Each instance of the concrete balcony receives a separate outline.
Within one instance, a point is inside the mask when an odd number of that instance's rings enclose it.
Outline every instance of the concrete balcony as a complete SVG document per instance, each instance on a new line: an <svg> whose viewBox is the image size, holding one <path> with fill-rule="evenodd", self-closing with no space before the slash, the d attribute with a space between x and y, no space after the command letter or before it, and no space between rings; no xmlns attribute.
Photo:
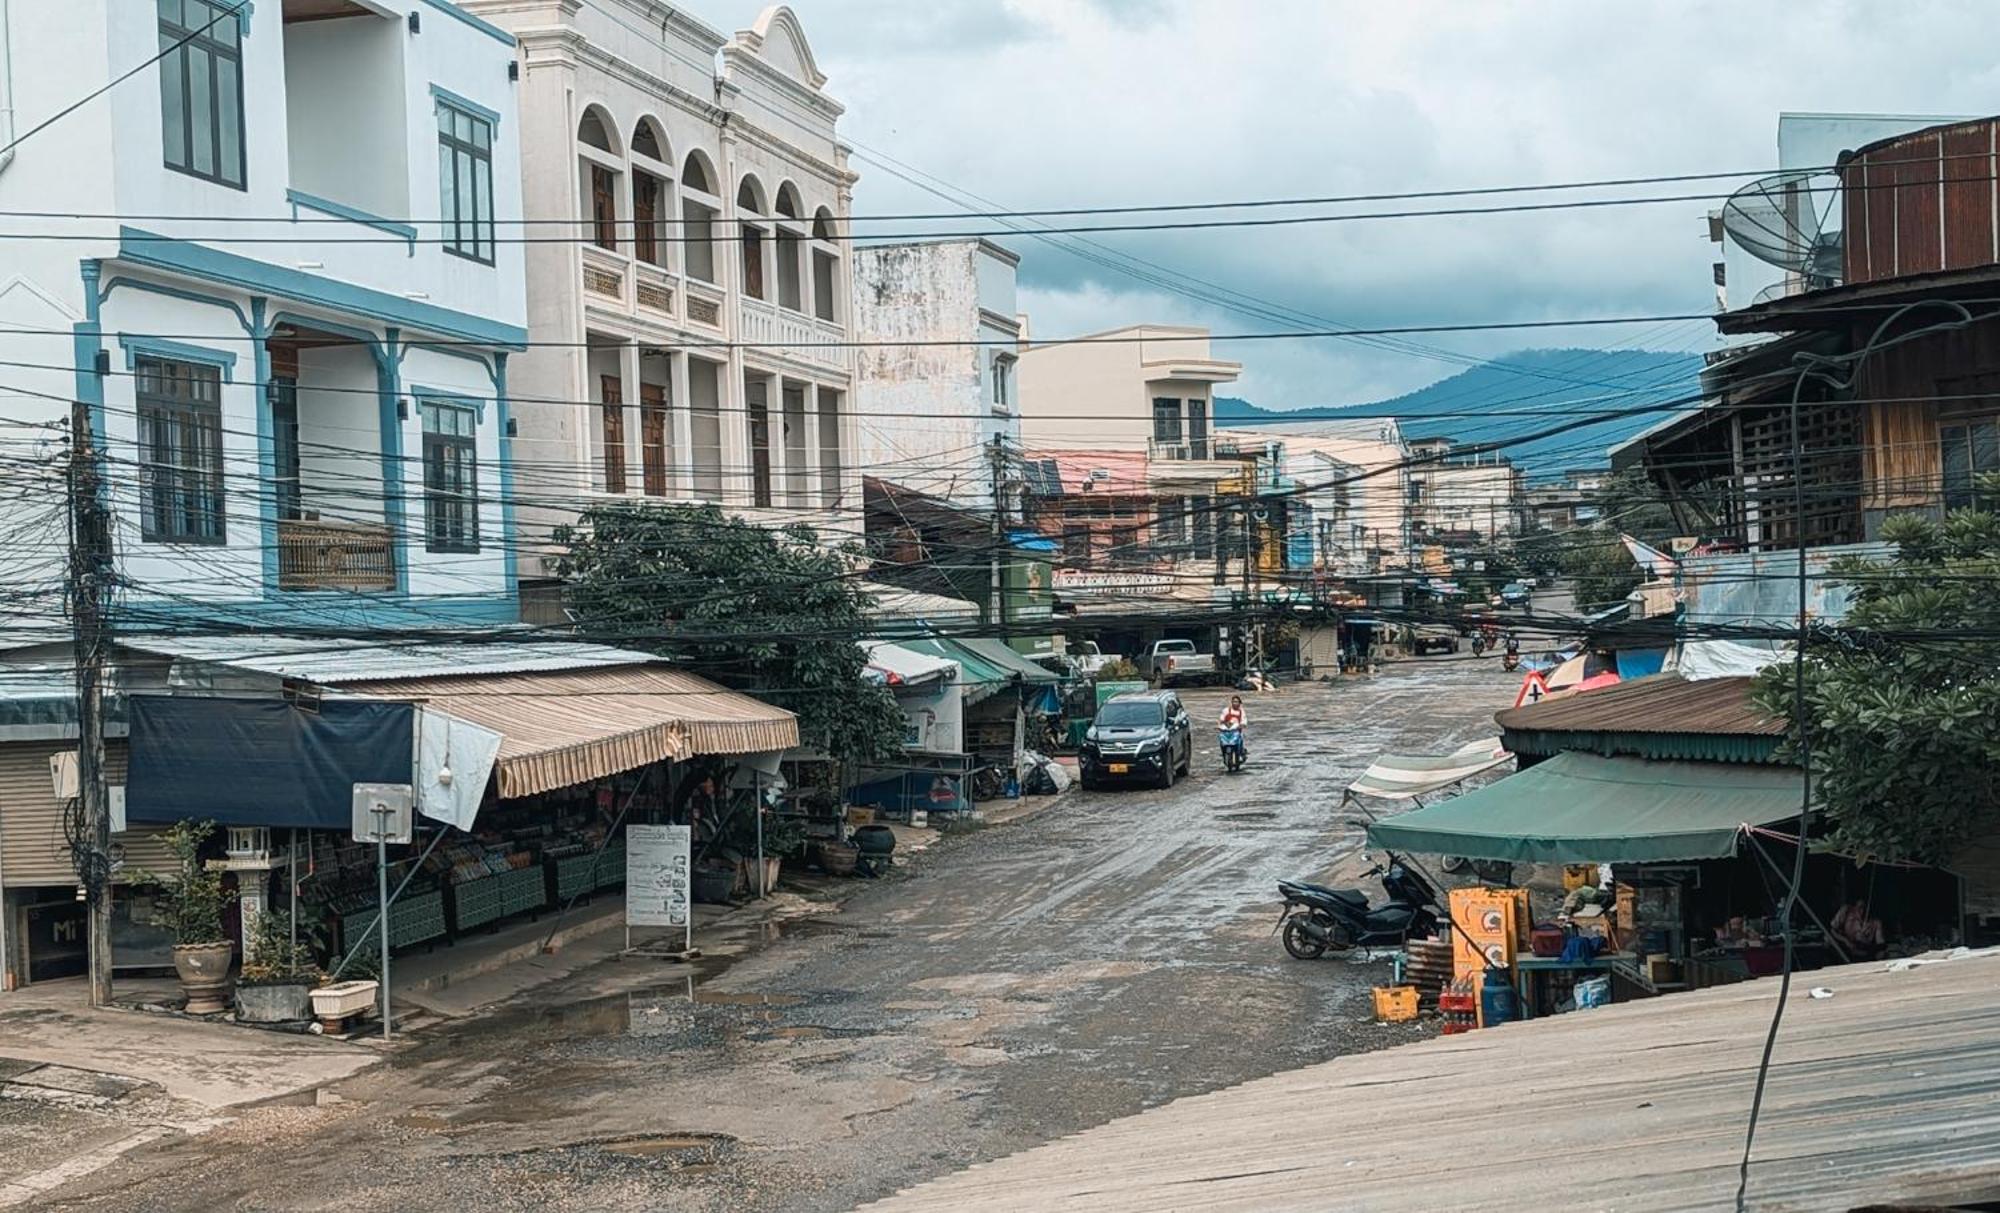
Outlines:
<svg viewBox="0 0 2000 1213"><path fill-rule="evenodd" d="M836 344L847 339L845 330L841 326L759 300L744 298L739 301L738 340L772 357L820 370L846 374L850 368L850 348Z"/></svg>
<svg viewBox="0 0 2000 1213"><path fill-rule="evenodd" d="M631 311L632 272L630 260L620 254L585 244L582 248L582 284L586 302L610 307L623 312Z"/></svg>
<svg viewBox="0 0 2000 1213"><path fill-rule="evenodd" d="M722 308L726 297L724 291L718 286L691 278L685 281L683 310L688 322L720 331L722 322Z"/></svg>
<svg viewBox="0 0 2000 1213"><path fill-rule="evenodd" d="M680 295L677 277L666 270L643 262L635 262L632 266L634 284L633 301L639 311L663 318L675 318Z"/></svg>
<svg viewBox="0 0 2000 1213"><path fill-rule="evenodd" d="M278 588L282 591L386 591L395 589L394 539L387 526L345 522L295 520L278 522Z"/></svg>
<svg viewBox="0 0 2000 1213"><path fill-rule="evenodd" d="M1199 495L1247 491L1254 459L1230 457L1229 450L1219 449L1217 439L1171 440L1149 439L1147 454L1147 479L1150 488L1168 491L1182 490Z"/></svg>

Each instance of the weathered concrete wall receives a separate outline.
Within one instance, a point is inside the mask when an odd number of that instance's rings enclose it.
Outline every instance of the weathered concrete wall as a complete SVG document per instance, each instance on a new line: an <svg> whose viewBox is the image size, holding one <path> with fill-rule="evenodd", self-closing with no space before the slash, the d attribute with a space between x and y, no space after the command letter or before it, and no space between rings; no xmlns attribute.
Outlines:
<svg viewBox="0 0 2000 1213"><path fill-rule="evenodd" d="M967 240L860 247L852 257L854 334L863 345L856 350L857 453L864 473L967 507L991 507L990 449L995 434L1003 434L1018 449L1018 421L992 403L993 360L1011 351L969 343L1005 337L998 327L982 320L982 308L1012 317L1012 262L992 255L981 242Z"/></svg>

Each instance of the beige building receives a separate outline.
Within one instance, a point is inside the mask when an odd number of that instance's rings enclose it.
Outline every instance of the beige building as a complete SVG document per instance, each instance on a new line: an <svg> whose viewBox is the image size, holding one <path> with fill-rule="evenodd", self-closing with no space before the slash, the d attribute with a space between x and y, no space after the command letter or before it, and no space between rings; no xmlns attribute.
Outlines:
<svg viewBox="0 0 2000 1213"><path fill-rule="evenodd" d="M1022 441L1030 449L1145 451L1149 486L1156 492L1205 496L1241 490L1244 466L1231 445L1218 443L1212 424L1214 389L1237 380L1242 364L1212 357L1207 328L1138 324L1059 343L1023 346L1018 369Z"/></svg>

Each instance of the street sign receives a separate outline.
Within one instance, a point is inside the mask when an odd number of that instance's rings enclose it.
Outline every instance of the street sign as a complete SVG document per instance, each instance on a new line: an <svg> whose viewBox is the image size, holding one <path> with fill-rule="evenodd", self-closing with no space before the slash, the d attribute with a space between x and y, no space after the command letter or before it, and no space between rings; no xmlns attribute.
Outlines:
<svg viewBox="0 0 2000 1213"><path fill-rule="evenodd" d="M411 784L385 784L355 783L353 787L352 816L352 836L355 841L406 844L412 841L413 789Z"/></svg>

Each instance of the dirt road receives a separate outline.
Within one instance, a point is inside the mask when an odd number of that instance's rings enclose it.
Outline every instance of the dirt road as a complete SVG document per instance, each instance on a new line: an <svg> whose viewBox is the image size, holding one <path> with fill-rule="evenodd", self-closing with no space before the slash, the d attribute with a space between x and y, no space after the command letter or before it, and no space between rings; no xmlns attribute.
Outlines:
<svg viewBox="0 0 2000 1213"><path fill-rule="evenodd" d="M1443 751L1486 732L1513 689L1494 661L1436 659L1393 667L1378 678L1249 697L1251 765L1237 777L1219 772L1211 727L1217 693L1187 693L1197 723L1195 776L1170 791L1073 793L1047 814L941 844L904 874L858 892L837 915L799 924L729 967L693 972L632 963L607 965L494 1014L439 1030L389 1065L343 1083L333 1106L255 1111L215 1132L146 1148L59 1192L42 1207L105 1209L845 1209L918 1181L1165 1102L1348 1052L1396 1044L1426 1029L1370 1023L1366 988L1386 978L1387 964L1290 961L1270 932L1279 877L1349 877L1361 867L1358 829L1334 813L1341 786L1382 749Z"/></svg>

